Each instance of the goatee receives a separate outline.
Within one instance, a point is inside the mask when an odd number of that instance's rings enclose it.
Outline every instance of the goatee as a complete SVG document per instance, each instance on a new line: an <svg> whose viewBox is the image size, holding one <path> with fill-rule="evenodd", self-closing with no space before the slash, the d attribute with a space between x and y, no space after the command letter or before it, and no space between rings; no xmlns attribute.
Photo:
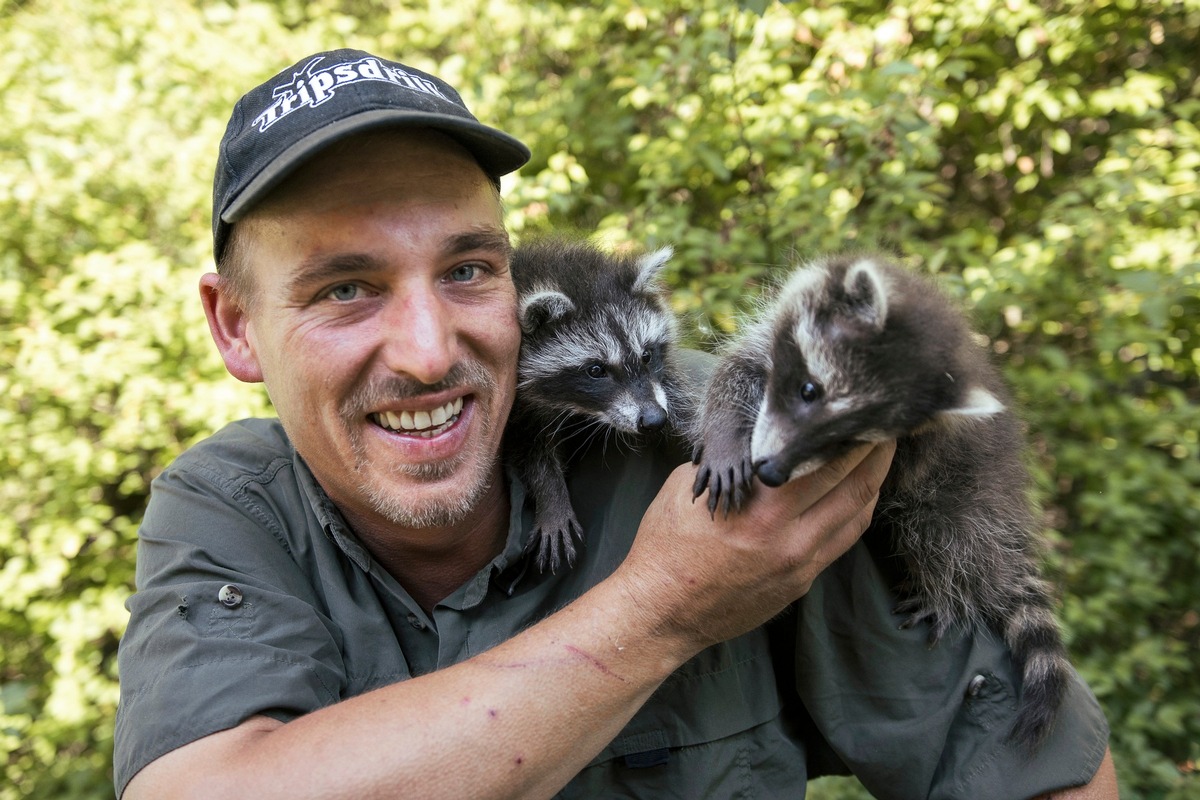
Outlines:
<svg viewBox="0 0 1200 800"><path fill-rule="evenodd" d="M493 405L485 400L494 396L497 382L492 374L477 361L464 361L455 365L443 380L431 385L398 375L376 378L358 388L342 405L340 412L348 433L354 458L354 471L364 477L359 488L374 511L389 521L407 528L443 527L455 525L465 520L491 488L500 453L489 454L471 474L462 474L463 484L434 498L419 500L405 496L390 485L390 481L366 480L370 466L378 469L384 465L371 464L357 426L374 409L397 405L408 399L442 392L458 390L475 395L477 400L473 407L481 425L481 440L490 440L498 421L492 417ZM396 463L386 467L394 476L436 483L453 475L469 460L471 450L463 450L452 458L433 463Z"/></svg>

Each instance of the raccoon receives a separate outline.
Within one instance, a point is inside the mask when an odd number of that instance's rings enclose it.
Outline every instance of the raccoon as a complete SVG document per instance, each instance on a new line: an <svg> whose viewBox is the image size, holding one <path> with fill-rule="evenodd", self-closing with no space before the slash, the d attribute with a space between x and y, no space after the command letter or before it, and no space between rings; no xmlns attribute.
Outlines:
<svg viewBox="0 0 1200 800"><path fill-rule="evenodd" d="M860 443L897 439L893 465L882 487L872 525L889 531L906 573L897 610L906 627L929 621L931 646L954 626L991 626L1004 637L1024 678L1019 712L1008 738L1031 752L1050 729L1067 684L1068 660L1053 612L1050 591L1038 571L1038 522L1029 500L1029 477L1022 460L1023 436L1000 377L959 312L933 283L873 253L829 257L795 271L771 304L721 358L710 381L696 427L697 498L707 490L709 512L737 510L749 499L754 475L771 487L812 471Z"/></svg>
<svg viewBox="0 0 1200 800"><path fill-rule="evenodd" d="M673 253L669 247L636 257L613 256L584 241L551 239L518 245L513 255L511 269L518 293L522 338L516 398L506 434L508 460L522 480L535 503L535 530L527 548L537 551L537 565L544 571L574 564L576 543L583 534L571 505L564 476L564 449L571 436L610 433L639 438L662 431L683 430L689 423L690 385L674 362L678 327L659 286L659 275Z"/></svg>

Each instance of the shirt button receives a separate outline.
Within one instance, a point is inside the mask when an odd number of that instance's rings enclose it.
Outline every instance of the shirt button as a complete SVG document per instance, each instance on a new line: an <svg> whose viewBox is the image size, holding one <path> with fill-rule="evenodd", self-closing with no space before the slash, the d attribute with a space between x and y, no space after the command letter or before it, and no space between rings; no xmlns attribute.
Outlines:
<svg viewBox="0 0 1200 800"><path fill-rule="evenodd" d="M241 605L243 601L243 594L239 587L231 584L228 584L220 588L218 595L219 602L229 608L235 608Z"/></svg>
<svg viewBox="0 0 1200 800"><path fill-rule="evenodd" d="M426 629L426 626L424 622L414 614L410 613L407 617L408 622L418 631L422 631Z"/></svg>

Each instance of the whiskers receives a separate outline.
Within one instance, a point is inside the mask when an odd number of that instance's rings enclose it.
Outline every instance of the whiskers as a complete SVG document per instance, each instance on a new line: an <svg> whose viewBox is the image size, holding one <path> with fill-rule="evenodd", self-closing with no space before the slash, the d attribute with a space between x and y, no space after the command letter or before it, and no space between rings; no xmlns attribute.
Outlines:
<svg viewBox="0 0 1200 800"><path fill-rule="evenodd" d="M614 439L618 442L636 440L635 436L618 431L603 421L591 416L585 417L567 413L569 419L562 422L556 430L556 434L561 445L570 449L565 452L567 464L574 461L583 453L591 449L598 437L604 438L601 444L602 452L607 453L608 443Z"/></svg>

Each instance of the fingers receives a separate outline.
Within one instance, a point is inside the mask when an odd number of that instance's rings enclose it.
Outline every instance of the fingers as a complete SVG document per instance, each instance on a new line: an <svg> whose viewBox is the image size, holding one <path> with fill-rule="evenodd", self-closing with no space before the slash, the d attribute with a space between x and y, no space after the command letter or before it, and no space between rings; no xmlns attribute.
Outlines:
<svg viewBox="0 0 1200 800"><path fill-rule="evenodd" d="M869 503L873 505L890 467L895 450L895 441L889 441L860 448L850 454L854 458L843 463L835 462L830 464L838 475L834 485L848 494L846 501L853 506L863 506ZM827 491L822 499L829 495Z"/></svg>
<svg viewBox="0 0 1200 800"><path fill-rule="evenodd" d="M886 459L870 457L859 464L837 488L824 496L808 511L808 518L814 530L827 532L823 538L817 537L803 550L813 572L813 577L843 554L857 541L870 525L879 496L878 491L883 476L877 476L877 463Z"/></svg>
<svg viewBox="0 0 1200 800"><path fill-rule="evenodd" d="M804 512L805 529L809 535L796 538L794 552L797 565L809 583L829 565L848 550L869 527L878 500L880 487L887 474L895 449L894 441L860 448L828 466L829 472L823 475L813 474L818 484L813 490L825 492Z"/></svg>
<svg viewBox="0 0 1200 800"><path fill-rule="evenodd" d="M809 505L814 505L835 489L841 487L853 474L854 480L849 482L864 495L854 498L861 504L876 493L890 462L890 449L883 467L883 475L878 475L878 482L874 481L879 465L879 448L874 445L861 445L814 471L795 480L803 483L803 493L812 501ZM867 462L869 467L863 472L857 472ZM894 449L894 443L889 443L889 447Z"/></svg>
<svg viewBox="0 0 1200 800"><path fill-rule="evenodd" d="M840 524L859 508L872 501L886 475L894 448L894 443L889 442L880 445L866 444L859 446L836 459L805 475L795 478L776 488L758 487L753 498L747 503L741 513L759 519L759 523L779 527L808 514L823 501L835 504L824 509L824 513L816 515L816 519L831 518Z"/></svg>

